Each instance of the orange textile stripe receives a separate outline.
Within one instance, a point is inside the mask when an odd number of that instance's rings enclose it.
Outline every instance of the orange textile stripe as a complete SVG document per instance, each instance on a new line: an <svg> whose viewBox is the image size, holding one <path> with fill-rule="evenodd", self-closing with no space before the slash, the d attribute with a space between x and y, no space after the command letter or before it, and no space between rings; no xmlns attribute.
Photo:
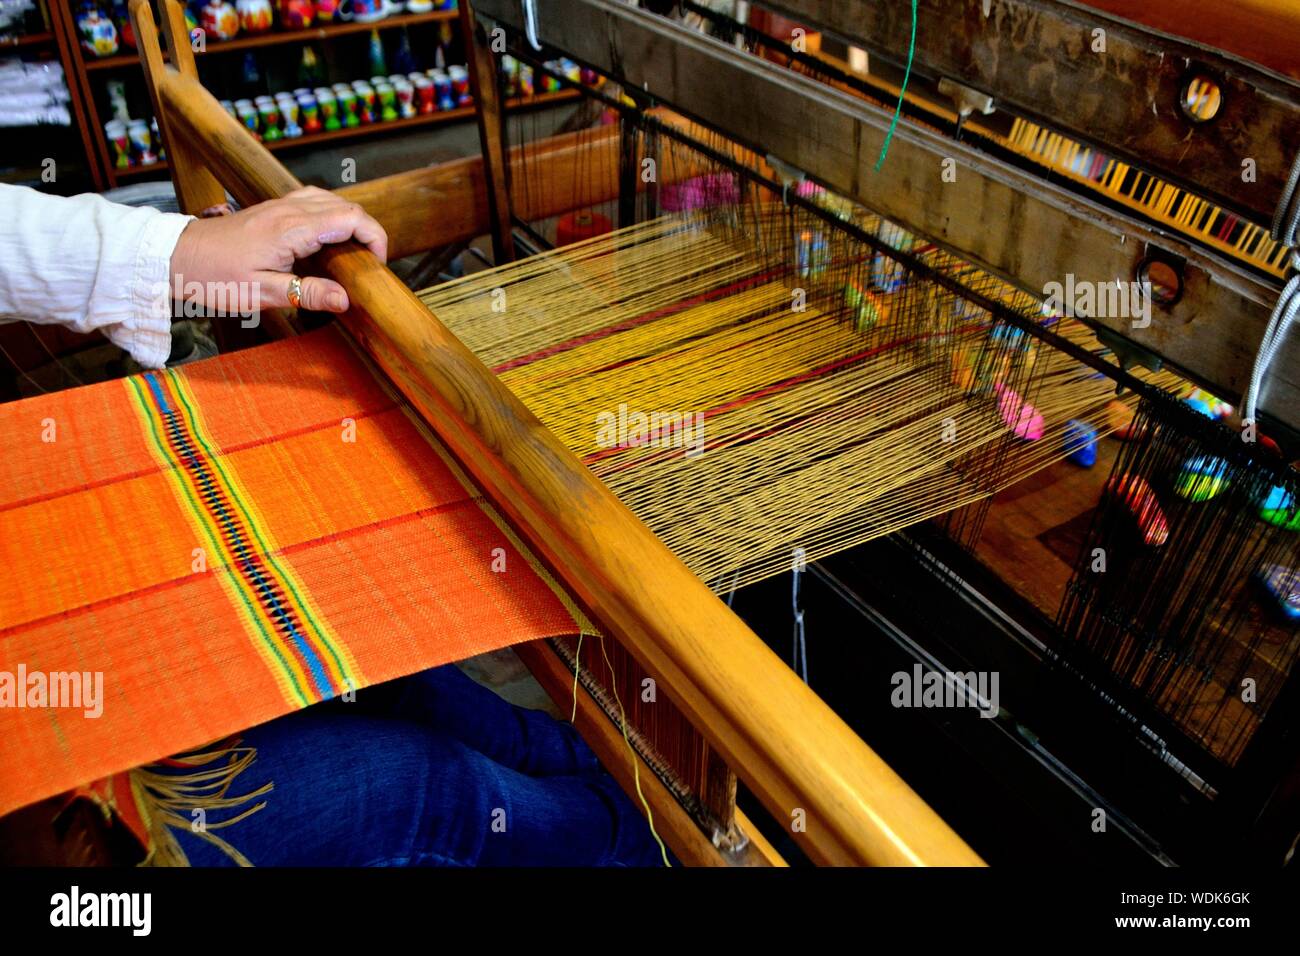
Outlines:
<svg viewBox="0 0 1300 956"><path fill-rule="evenodd" d="M484 501L467 484L436 440L336 329L186 366L0 406L0 555L10 582L0 595L0 813L225 736L339 693L521 641L578 632L586 627Z"/></svg>

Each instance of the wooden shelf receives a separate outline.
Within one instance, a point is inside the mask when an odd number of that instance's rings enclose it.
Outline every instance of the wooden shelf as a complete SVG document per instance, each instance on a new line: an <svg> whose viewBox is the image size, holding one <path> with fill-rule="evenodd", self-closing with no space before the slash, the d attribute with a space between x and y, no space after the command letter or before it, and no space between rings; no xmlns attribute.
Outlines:
<svg viewBox="0 0 1300 956"><path fill-rule="evenodd" d="M7 50L15 48L25 48L51 46L55 44L55 38L53 32L43 32L30 34L14 38L0 39L0 50Z"/></svg>
<svg viewBox="0 0 1300 956"><path fill-rule="evenodd" d="M313 134L290 139L282 139L262 144L271 152L301 148L372 135L452 122L473 117L475 111L473 105L450 110L418 115L414 117ZM506 110L523 110L537 108L577 98L580 91L570 88L554 92L538 94L528 98L513 98L506 101ZM169 171L166 161L148 165L111 170L117 182Z"/></svg>
<svg viewBox="0 0 1300 956"><path fill-rule="evenodd" d="M207 44L201 55L236 52L255 48L321 41L337 37L367 32L373 29L385 30L393 28L454 20L458 15L456 10L414 14L402 14L369 23L354 22L317 26L303 30L289 31L274 30L266 33L248 36L239 36L227 41L212 41ZM139 55L134 52L97 59L87 58L85 64L87 71L118 69L140 65Z"/></svg>

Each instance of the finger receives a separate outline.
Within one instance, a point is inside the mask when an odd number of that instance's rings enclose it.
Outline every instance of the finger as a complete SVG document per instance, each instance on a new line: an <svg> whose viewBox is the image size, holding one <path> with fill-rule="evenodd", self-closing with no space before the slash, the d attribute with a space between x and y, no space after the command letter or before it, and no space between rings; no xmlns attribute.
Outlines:
<svg viewBox="0 0 1300 956"><path fill-rule="evenodd" d="M309 276L302 278L300 308L316 311L335 312L345 311L349 304L347 293L338 283L319 277ZM288 293L293 276L289 273L271 272L260 272L258 276L260 287L260 302L263 307L289 307Z"/></svg>
<svg viewBox="0 0 1300 956"><path fill-rule="evenodd" d="M353 237L364 245L382 262L386 261L388 240L383 227L357 204L342 204L318 217L314 223L317 238L322 244L341 242Z"/></svg>
<svg viewBox="0 0 1300 956"><path fill-rule="evenodd" d="M303 278L302 283L301 307L309 310L338 313L347 310L349 303L347 294L342 286L331 280L315 276Z"/></svg>

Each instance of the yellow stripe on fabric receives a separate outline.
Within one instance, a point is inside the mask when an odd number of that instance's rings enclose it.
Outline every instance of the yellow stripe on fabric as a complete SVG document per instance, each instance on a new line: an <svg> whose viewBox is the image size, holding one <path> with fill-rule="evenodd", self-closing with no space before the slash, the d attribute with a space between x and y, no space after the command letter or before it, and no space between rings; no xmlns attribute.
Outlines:
<svg viewBox="0 0 1300 956"><path fill-rule="evenodd" d="M299 708L359 686L359 674L346 648L337 640L314 604L302 598L306 592L301 583L275 560L263 530L261 518L228 461L223 463L206 441L206 429L177 373L166 370L128 379L132 400L144 419L151 450L194 526L219 558L214 572L253 644L287 701Z"/></svg>
<svg viewBox="0 0 1300 956"><path fill-rule="evenodd" d="M247 604L258 623L259 629L269 642L275 653L275 660L289 667L297 690L303 695L304 703L311 703L319 696L310 692L312 681L306 669L293 652L276 633L276 625L256 593L232 571L230 580L238 589L241 600ZM224 488L231 503L244 514L249 532L258 543L262 554L269 558L264 540L258 534L257 524L242 506L242 490L232 487L227 476L223 474L216 458L202 440L201 433L190 409L184 408L183 397L175 387L176 379L174 373L168 377L167 384L173 386L171 392L177 404L177 410L184 420L190 434L204 449L215 472L222 476ZM195 515L208 526L210 537L215 537L225 567L233 569L239 557L221 538L220 527L212 515L196 501ZM187 482L190 492L194 491L193 485Z"/></svg>
<svg viewBox="0 0 1300 956"><path fill-rule="evenodd" d="M228 459L213 452L205 438L209 432L202 419L201 412L180 375L168 370L180 402L191 423L194 436L208 454L214 468L222 475L230 489L233 502L243 513L264 557L274 570L316 633L319 646L327 652L325 658L336 686L343 689L356 689L361 685L362 676L346 644L340 640L325 616L320 612L307 587L274 556L279 546L271 537L269 528L257 507L255 497L247 493L237 471Z"/></svg>
<svg viewBox="0 0 1300 956"><path fill-rule="evenodd" d="M267 631L253 604L235 579L234 571L224 565L219 565L213 571L252 642L274 677L286 700L300 707L312 702L306 691L306 676L291 658L286 658L277 647L274 636ZM152 453L172 485L178 501L215 554L223 554L223 545L219 536L204 517L204 510L171 454L167 441L160 435L153 407L135 378L128 378L126 382L133 401L141 415Z"/></svg>

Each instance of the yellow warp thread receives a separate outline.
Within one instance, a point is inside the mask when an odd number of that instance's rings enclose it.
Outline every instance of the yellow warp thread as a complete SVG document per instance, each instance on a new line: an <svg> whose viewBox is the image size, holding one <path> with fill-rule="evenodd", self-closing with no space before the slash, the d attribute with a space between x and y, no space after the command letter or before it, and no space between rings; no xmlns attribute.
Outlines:
<svg viewBox="0 0 1300 956"><path fill-rule="evenodd" d="M421 299L500 376L516 395L704 581L743 585L788 569L792 547L802 548L810 561L979 501L1065 457L1064 430L1069 419L1086 419L1103 435L1109 431L1103 409L1115 397L1112 383L1057 349L991 337L991 318L934 285L915 281L892 293L878 292L886 316L866 332L829 310L835 294L792 310L791 285L817 282L763 271L753 240L736 228L682 217L665 217L427 290ZM599 425L622 411L680 417L664 443L603 447ZM1009 439L994 382L1014 389L1045 417L1046 435L1034 443ZM1038 314L1038 302L985 274L965 276L985 294L1027 314ZM1055 331L1086 348L1098 349L1090 330L1077 321L1061 319ZM686 447L697 414L704 414L704 453L687 456ZM781 233L778 210L758 224L769 240ZM971 388L954 384L969 365Z"/></svg>

